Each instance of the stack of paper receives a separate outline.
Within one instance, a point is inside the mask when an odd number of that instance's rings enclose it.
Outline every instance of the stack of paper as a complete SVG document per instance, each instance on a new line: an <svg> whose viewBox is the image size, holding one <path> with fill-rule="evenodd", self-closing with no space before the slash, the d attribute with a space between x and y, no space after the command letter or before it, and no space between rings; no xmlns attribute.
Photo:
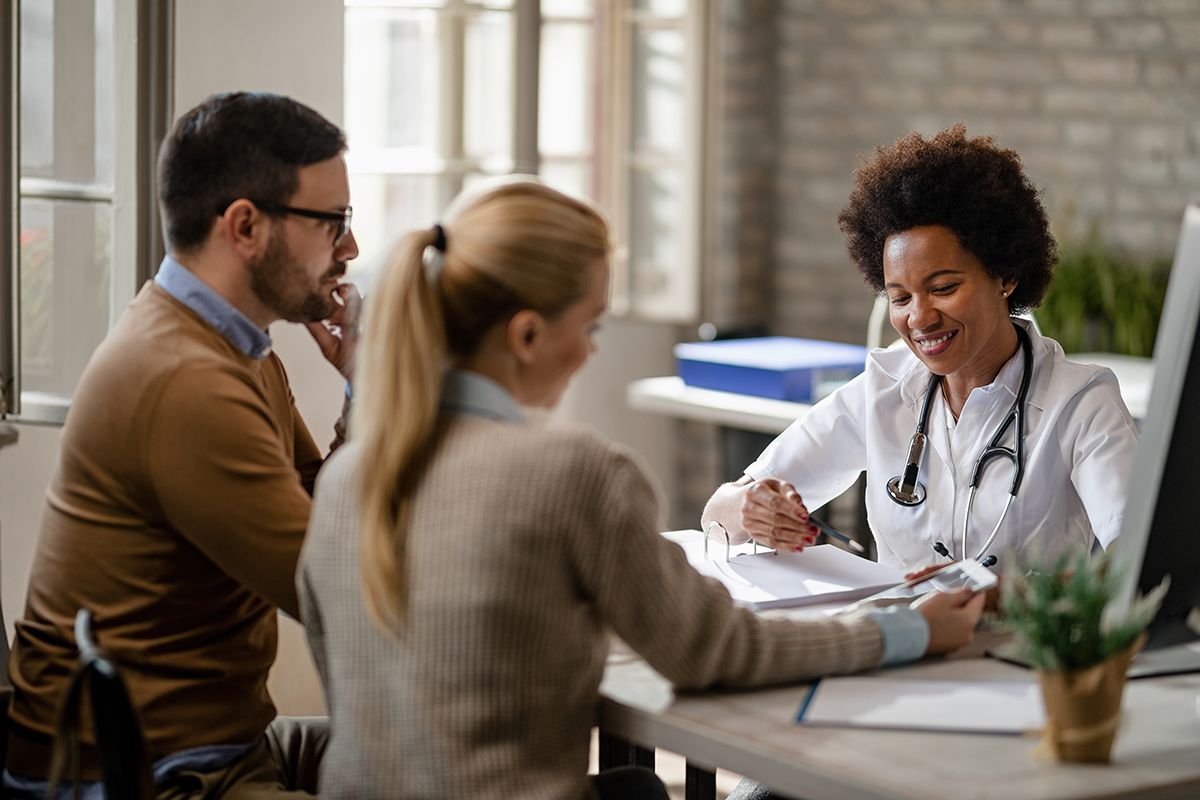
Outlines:
<svg viewBox="0 0 1200 800"><path fill-rule="evenodd" d="M801 553L775 553L761 550L756 556L747 546L736 547L727 562L725 544L710 540L706 556L703 535L698 531L675 531L663 535L682 546L691 565L698 571L721 581L736 602L758 610L793 607L830 602L848 602L865 597L904 580L903 574L897 569L865 559L831 545L820 545L807 548Z"/></svg>

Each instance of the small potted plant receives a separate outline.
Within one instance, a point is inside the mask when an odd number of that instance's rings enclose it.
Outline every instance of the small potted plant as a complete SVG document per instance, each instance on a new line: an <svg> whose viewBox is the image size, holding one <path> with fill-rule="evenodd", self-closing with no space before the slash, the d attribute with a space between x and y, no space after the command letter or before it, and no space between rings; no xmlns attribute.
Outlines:
<svg viewBox="0 0 1200 800"><path fill-rule="evenodd" d="M1043 731L1043 749L1059 760L1077 762L1108 762L1119 722L1121 701L1128 666L1144 640L1143 632L1155 614L1168 588L1167 580L1124 610L1112 605L1121 581L1106 556L1081 551L1064 554L1049 572L1035 571L1007 577L1001 601L1002 625L1014 633L1019 653L1038 671L1046 713L1046 725Z"/></svg>
<svg viewBox="0 0 1200 800"><path fill-rule="evenodd" d="M1137 259L1121 254L1104 245L1098 233L1093 233L1085 241L1064 245L1055 273L1054 280L1035 315L1044 332L1058 342L1066 352L1100 351L1144 357L1152 355L1170 269L1170 261Z"/></svg>

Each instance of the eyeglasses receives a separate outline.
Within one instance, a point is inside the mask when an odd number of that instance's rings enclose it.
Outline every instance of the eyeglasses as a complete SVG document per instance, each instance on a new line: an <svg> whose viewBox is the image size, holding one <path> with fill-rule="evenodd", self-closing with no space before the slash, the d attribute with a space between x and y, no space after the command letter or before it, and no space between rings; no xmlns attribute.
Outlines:
<svg viewBox="0 0 1200 800"><path fill-rule="evenodd" d="M348 206L342 211L322 211L295 207L267 201L247 198L263 212L278 214L288 214L326 221L338 223L333 240L333 246L337 246L340 242L350 231L352 218L352 207ZM226 204L225 208L221 210L222 215L229 204Z"/></svg>

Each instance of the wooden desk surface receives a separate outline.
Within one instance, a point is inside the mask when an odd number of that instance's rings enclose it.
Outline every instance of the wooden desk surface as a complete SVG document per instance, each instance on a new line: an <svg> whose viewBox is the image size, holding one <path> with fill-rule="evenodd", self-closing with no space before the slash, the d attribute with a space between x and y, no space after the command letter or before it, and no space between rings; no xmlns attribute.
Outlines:
<svg viewBox="0 0 1200 800"><path fill-rule="evenodd" d="M711 769L727 768L804 800L846 800L850 798L1001 798L1005 800L1064 800L1068 798L1200 798L1200 674L1131 681L1126 687L1124 717L1114 750L1114 763L1106 766L1060 765L1034 759L1037 738L974 734L954 734L803 727L792 722L806 685L754 691L674 695L668 683L631 653L615 653L604 678L599 723L602 730L646 747L660 747L686 756L691 763ZM1029 671L980 656L988 642L996 642L996 635L982 631L971 646L955 657L893 669L888 673L934 678L993 680L1028 679Z"/></svg>

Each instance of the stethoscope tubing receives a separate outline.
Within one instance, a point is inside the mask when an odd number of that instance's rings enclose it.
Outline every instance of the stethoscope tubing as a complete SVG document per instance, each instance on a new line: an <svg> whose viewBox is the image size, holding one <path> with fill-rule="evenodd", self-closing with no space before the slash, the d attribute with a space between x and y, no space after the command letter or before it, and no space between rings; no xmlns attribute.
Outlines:
<svg viewBox="0 0 1200 800"><path fill-rule="evenodd" d="M1018 493L1024 475L1024 416L1032 373L1032 343L1028 333L1013 321L1023 358L1021 382L1015 399L1004 419L976 460L969 486L969 493L960 531L960 552L962 558L966 559L968 524L976 493L986 465L997 457L1006 457L1014 464L1014 473L1007 502L998 521L974 560L980 560L992 545ZM923 458L932 403L944 376L932 374L923 399L916 430L910 444L904 472L888 481L885 488L890 498L899 505L913 507L924 501L926 494L925 486L918 480L920 465ZM1012 448L1004 446L1002 442L1011 425L1015 430L1015 442ZM940 555L946 549L935 546Z"/></svg>

